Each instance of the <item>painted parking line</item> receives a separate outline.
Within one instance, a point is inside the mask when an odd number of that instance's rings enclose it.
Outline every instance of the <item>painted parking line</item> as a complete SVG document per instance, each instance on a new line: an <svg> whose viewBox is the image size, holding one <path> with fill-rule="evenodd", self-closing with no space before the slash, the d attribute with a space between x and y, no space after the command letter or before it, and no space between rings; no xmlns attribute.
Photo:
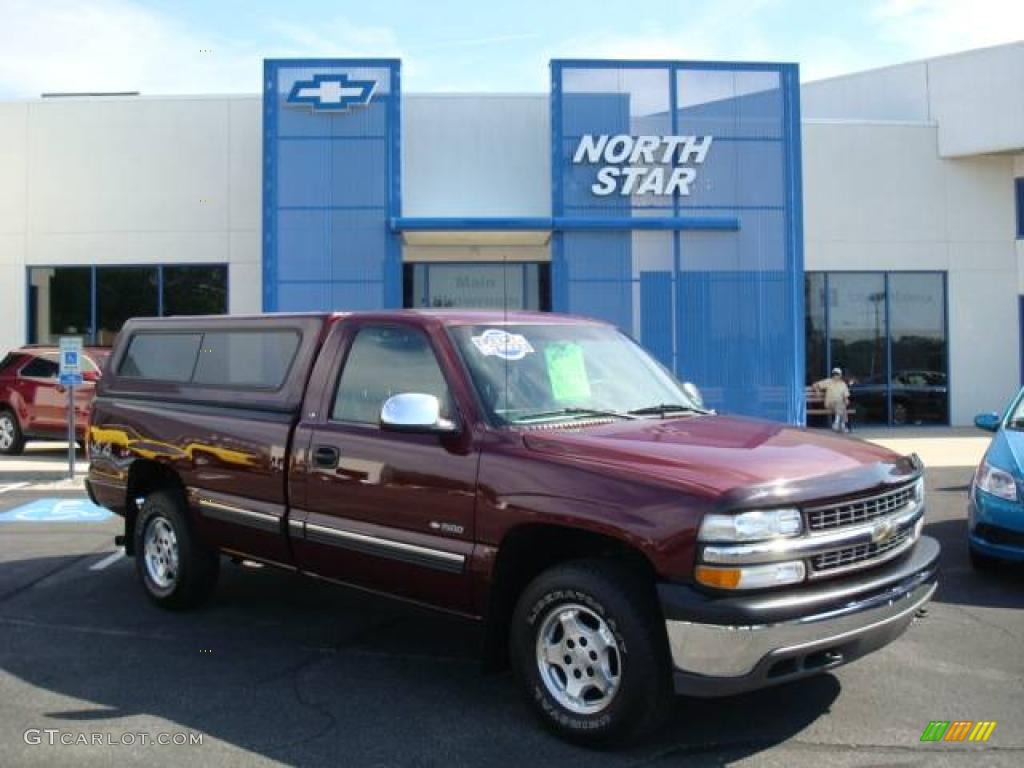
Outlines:
<svg viewBox="0 0 1024 768"><path fill-rule="evenodd" d="M112 513L108 510L91 503L88 499L41 498L0 513L0 522L74 523L100 522L110 517Z"/></svg>
<svg viewBox="0 0 1024 768"><path fill-rule="evenodd" d="M0 494L1 494L31 485L27 482L17 482L8 484L0 485Z"/></svg>
<svg viewBox="0 0 1024 768"><path fill-rule="evenodd" d="M106 557L90 566L88 570L95 571L100 571L112 565L126 555L123 549L119 549Z"/></svg>

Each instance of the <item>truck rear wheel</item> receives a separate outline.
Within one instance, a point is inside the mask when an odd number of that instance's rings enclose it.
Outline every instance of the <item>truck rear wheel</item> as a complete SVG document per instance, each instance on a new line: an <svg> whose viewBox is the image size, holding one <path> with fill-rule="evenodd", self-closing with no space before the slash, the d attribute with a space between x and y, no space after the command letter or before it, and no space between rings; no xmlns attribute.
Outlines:
<svg viewBox="0 0 1024 768"><path fill-rule="evenodd" d="M156 604L169 609L185 609L197 606L207 599L215 586L219 571L219 554L198 539L189 524L180 494L169 490L160 490L147 496L135 525L136 570L147 594Z"/></svg>
<svg viewBox="0 0 1024 768"><path fill-rule="evenodd" d="M624 740L656 727L667 713L671 695L667 645L664 628L649 588L628 569L612 561L582 560L559 565L542 573L525 589L514 612L510 640L513 669L526 696L543 723L566 739L591 745Z"/></svg>

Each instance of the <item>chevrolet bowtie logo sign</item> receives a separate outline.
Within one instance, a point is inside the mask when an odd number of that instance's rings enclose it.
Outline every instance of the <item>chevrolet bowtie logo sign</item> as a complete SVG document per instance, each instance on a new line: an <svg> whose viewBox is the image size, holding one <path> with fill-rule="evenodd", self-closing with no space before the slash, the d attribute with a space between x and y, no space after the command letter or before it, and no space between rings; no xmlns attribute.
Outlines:
<svg viewBox="0 0 1024 768"><path fill-rule="evenodd" d="M286 100L286 104L298 106L309 105L315 111L345 111L354 106L364 106L369 104L377 86L376 80L352 80L345 74L330 74L328 75L314 75L312 80L297 81L293 86Z"/></svg>

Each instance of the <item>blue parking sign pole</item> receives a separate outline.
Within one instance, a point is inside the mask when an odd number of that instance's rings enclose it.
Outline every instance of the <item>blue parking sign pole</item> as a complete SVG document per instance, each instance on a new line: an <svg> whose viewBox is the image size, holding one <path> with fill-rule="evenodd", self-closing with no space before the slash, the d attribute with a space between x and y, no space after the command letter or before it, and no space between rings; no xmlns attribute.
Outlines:
<svg viewBox="0 0 1024 768"><path fill-rule="evenodd" d="M82 351L82 337L61 337L59 340L60 356L59 383L67 388L68 438L68 460L69 478L74 480L76 445L74 387L82 381L81 355Z"/></svg>
<svg viewBox="0 0 1024 768"><path fill-rule="evenodd" d="M74 384L67 385L68 401L68 457L69 479L73 480L75 473L75 455L76 451L75 432Z"/></svg>

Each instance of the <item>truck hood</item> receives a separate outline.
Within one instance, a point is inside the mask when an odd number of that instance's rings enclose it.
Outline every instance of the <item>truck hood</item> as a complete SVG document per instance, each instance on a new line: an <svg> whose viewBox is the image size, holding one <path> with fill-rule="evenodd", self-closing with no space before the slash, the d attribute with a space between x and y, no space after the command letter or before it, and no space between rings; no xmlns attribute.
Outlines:
<svg viewBox="0 0 1024 768"><path fill-rule="evenodd" d="M708 495L720 495L741 487L798 483L815 478L847 479L832 486L833 493L842 490L837 486L876 484L890 480L889 476L897 475L902 479L913 470L907 460L886 449L853 439L800 429L762 420L715 415L622 421L607 425L574 428L568 427L529 430L523 439L530 450L679 484Z"/></svg>

